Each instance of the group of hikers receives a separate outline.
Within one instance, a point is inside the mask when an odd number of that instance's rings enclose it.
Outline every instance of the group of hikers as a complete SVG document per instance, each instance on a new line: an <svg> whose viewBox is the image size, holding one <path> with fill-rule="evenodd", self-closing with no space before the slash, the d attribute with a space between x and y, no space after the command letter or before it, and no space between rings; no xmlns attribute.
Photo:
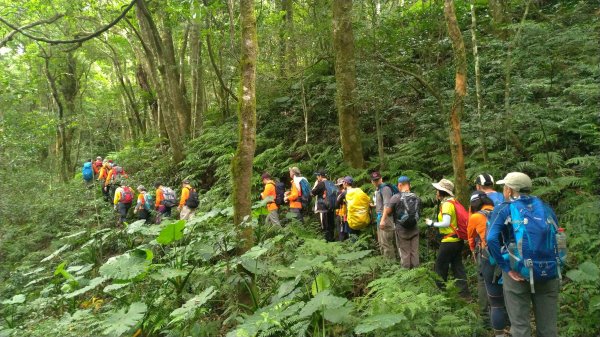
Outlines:
<svg viewBox="0 0 600 337"><path fill-rule="evenodd" d="M133 212L139 220L144 220L148 223L151 222L160 223L163 217L171 217L173 208L177 208L180 219L188 220L194 216L199 203L199 197L198 193L187 179L182 181L181 195L178 201L174 190L158 181L154 183L155 193L155 198L148 192L145 186L141 185L137 186L137 199L133 190L127 183L128 175L123 168L112 161L99 156L93 161L85 162L82 169L83 180L90 184L94 179L98 182L105 201L113 205L114 210L119 214L117 226L123 226L129 211L133 206Z"/></svg>
<svg viewBox="0 0 600 337"><path fill-rule="evenodd" d="M445 178L432 184L438 206L436 219L424 218L426 227L437 229L439 246L433 270L441 277L437 287L444 288L451 268L459 292L466 300L470 298L465 267L462 260L464 243L467 242L478 268L478 301L485 324L493 329L495 336L505 336L508 326L513 337L531 336L530 312L533 305L536 336L558 336L557 327L558 301L562 266L566 257L566 237L552 209L538 198L530 195L532 184L530 177L521 172L511 172L503 179L495 183L493 177L485 172L475 178L475 190L471 196L468 210L455 198L453 182ZM421 216L421 200L411 189L411 178L402 174L394 184L386 183L379 172L370 172L370 180L376 191L372 198L359 187L350 175L331 181L324 170L315 171L316 179L312 187L297 166L288 170L291 189L268 173L261 174L264 189L259 197L264 200L267 211L265 223L277 226L285 225L279 217L283 206L288 208L288 218L303 224L305 215L317 214L325 241L346 240L368 229L374 220L377 231L377 240L382 256L393 260L399 259L401 266L409 269L419 266L419 244ZM180 219L191 219L199 205L198 194L187 179L182 182L181 195L177 203L175 191L159 182L155 183L155 199L151 196L143 185L137 187L137 204L134 192L126 183L127 173L112 161L99 157L94 161L86 162L82 170L85 181L99 181L105 199L112 204L120 216L117 225L123 226L131 206L138 218L151 222L150 215L155 214L155 223L171 215L172 208L177 207ZM501 194L495 190L495 184L504 186Z"/></svg>
<svg viewBox="0 0 600 337"><path fill-rule="evenodd" d="M426 218L424 222L427 227L437 229L439 244L434 270L443 282L438 282L439 288L444 288L450 268L462 296L470 298L465 268L462 261L464 242L467 242L478 268L478 301L485 326L493 328L494 336L505 336L509 326L512 337L531 337L530 311L533 305L536 336L558 336L557 322L561 269L566 257L566 237L563 229L559 227L555 212L537 197L531 196L532 180L523 172L511 172L503 179L495 183L493 177L485 172L475 178L475 190L471 195L468 211L455 197L453 182L445 178L432 184L438 204L437 217L433 219ZM352 176L346 176L331 182L323 169L315 172L316 179L312 187L297 167L290 167L289 172L291 187L287 192L283 182L274 180L268 172L260 176L265 187L260 197L265 200L268 213L265 222L280 225L279 208L287 203L292 218L302 222L304 214L317 213L325 240L334 242L336 230L341 241L368 228L374 218L377 231L377 241L382 255L391 259L399 258L402 268L416 268L419 264L419 223L421 212L421 200L411 189L411 178L403 175L397 178L396 184L385 183L380 172L370 172L370 179L375 189L373 199L356 185ZM495 184L503 185L502 193L495 191ZM377 216L370 216L373 207ZM317 198L312 207L311 198Z"/></svg>

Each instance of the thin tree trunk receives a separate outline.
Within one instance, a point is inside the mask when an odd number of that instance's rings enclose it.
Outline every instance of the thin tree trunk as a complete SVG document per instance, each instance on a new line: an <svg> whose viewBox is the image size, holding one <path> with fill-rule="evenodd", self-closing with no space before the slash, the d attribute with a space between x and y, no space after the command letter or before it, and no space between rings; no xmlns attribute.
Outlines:
<svg viewBox="0 0 600 337"><path fill-rule="evenodd" d="M524 150L521 142L517 135L512 128L512 112L510 102L511 75L512 69L512 50L516 47L527 16L531 0L528 0L518 29L512 41L508 45L507 52L507 56L505 64L505 82L504 95L505 129L513 145L517 150L518 152L522 154Z"/></svg>
<svg viewBox="0 0 600 337"><path fill-rule="evenodd" d="M455 181L455 190L458 200L466 206L469 197L469 193L466 178L463 147L462 142L460 117L461 118L467 86L467 69L466 52L464 42L456 17L453 0L445 0L444 5L444 13L447 25L449 37L452 43L454 54L456 71L455 80L455 91L454 100L450 112L450 129L449 138Z"/></svg>
<svg viewBox="0 0 600 337"><path fill-rule="evenodd" d="M476 99L477 101L477 111L479 131L479 135L480 143L482 150L483 160L486 165L488 161L488 157L485 132L483 128L482 117L482 103L481 88L480 71L479 58L476 34L477 25L476 18L475 1L473 0L471 7L471 17L472 21L471 30L472 44L475 72Z"/></svg>
<svg viewBox="0 0 600 337"><path fill-rule="evenodd" d="M304 74L302 74L301 82L302 96L302 105L304 117L304 126L305 140L305 144L308 144L309 137L308 136L308 107L306 101L306 96L304 82Z"/></svg>
<svg viewBox="0 0 600 337"><path fill-rule="evenodd" d="M190 35L190 60L191 82L191 95L192 121L192 135L196 136L202 133L203 120L204 118L206 103L204 77L204 71L202 59L202 43L200 35L200 25L197 21L192 24Z"/></svg>
<svg viewBox="0 0 600 337"><path fill-rule="evenodd" d="M251 187L253 162L256 144L256 68L258 49L256 23L254 12L254 0L240 0L242 38L241 45L241 85L240 94L241 100L239 104L238 123L239 136L237 150L232 162L234 217L235 224L240 224L245 218L251 214ZM246 225L242 231L244 241L242 250L247 250L253 246L253 236L252 227Z"/></svg>
<svg viewBox="0 0 600 337"><path fill-rule="evenodd" d="M356 74L354 54L354 39L352 27L352 1L346 0L333 0L333 37L335 56L336 98L336 103L338 114L341 143L344 160L354 168L364 168L364 162L360 126L358 112L355 105Z"/></svg>
<svg viewBox="0 0 600 337"><path fill-rule="evenodd" d="M380 111L377 107L375 110L376 130L378 149L379 162L380 170L384 170L385 166L385 158L383 142L383 133L381 123Z"/></svg>
<svg viewBox="0 0 600 337"><path fill-rule="evenodd" d="M293 4L293 0L282 0L283 4L283 9L285 12L285 44L284 42L285 50L285 71L287 76L291 75L296 71L297 63L297 59L295 47L296 43L295 38L294 23Z"/></svg>

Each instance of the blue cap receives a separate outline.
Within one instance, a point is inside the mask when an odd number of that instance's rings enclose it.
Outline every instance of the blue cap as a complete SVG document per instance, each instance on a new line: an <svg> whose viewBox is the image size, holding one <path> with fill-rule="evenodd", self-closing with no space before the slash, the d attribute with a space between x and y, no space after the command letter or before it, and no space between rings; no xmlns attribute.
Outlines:
<svg viewBox="0 0 600 337"><path fill-rule="evenodd" d="M347 176L343 178L344 182L345 182L351 185L353 184L353 178L351 176Z"/></svg>
<svg viewBox="0 0 600 337"><path fill-rule="evenodd" d="M410 183L410 178L406 176L402 175L404 176L400 176L397 181L399 183Z"/></svg>

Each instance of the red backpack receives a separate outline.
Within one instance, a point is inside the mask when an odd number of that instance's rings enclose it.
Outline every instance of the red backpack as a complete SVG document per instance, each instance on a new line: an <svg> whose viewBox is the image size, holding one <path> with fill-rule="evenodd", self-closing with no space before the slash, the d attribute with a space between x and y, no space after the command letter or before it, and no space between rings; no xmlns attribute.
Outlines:
<svg viewBox="0 0 600 337"><path fill-rule="evenodd" d="M120 200L118 200L122 203L126 203L124 204L131 203L133 200L133 192L130 187L123 187L123 189Z"/></svg>
<svg viewBox="0 0 600 337"><path fill-rule="evenodd" d="M455 228L451 222L450 226L452 229L460 239L467 240L468 238L467 231L469 215L467 211L462 204L456 200L447 200L454 205L456 217L458 228Z"/></svg>

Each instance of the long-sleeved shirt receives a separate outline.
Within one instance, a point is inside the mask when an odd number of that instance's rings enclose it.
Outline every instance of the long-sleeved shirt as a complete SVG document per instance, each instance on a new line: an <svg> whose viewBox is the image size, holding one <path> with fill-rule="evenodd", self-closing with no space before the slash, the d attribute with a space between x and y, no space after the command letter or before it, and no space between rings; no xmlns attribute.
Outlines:
<svg viewBox="0 0 600 337"><path fill-rule="evenodd" d="M336 202L337 215L341 217L343 221L347 221L347 207L345 198L346 194L346 190L342 190L338 195Z"/></svg>
<svg viewBox="0 0 600 337"><path fill-rule="evenodd" d="M302 208L302 204L300 200L300 196L301 192L299 192L299 188L298 188L296 183L292 179L291 185L292 185L290 194L287 197L287 198L289 202L289 207L292 208L296 209L300 209Z"/></svg>
<svg viewBox="0 0 600 337"><path fill-rule="evenodd" d="M93 163L92 167L95 175L99 175L98 174L100 170L103 166L103 162L98 160Z"/></svg>
<svg viewBox="0 0 600 337"><path fill-rule="evenodd" d="M326 212L328 211L326 206L324 202L324 197L325 199L327 189L325 183L326 180L322 180L324 181L319 181L311 191L311 195L316 197L318 199L315 203L315 210L318 212Z"/></svg>
<svg viewBox="0 0 600 337"><path fill-rule="evenodd" d="M263 200L268 198L272 199L272 200L268 202L266 206L268 211L271 211L279 209L278 208L277 204L275 203L276 193L276 188L275 183L271 180L270 180L265 184L263 192L261 194L261 199L264 199Z"/></svg>
<svg viewBox="0 0 600 337"><path fill-rule="evenodd" d="M106 165L103 165L100 169L97 181L105 180L108 174L109 169L108 168Z"/></svg>
<svg viewBox="0 0 600 337"><path fill-rule="evenodd" d="M487 216L478 212L477 212L470 215L467 229L467 233L469 244L470 250L473 251L476 247L478 243L481 248L486 247L486 238L485 240L486 228ZM493 210L493 206L487 205L482 206L482 211L489 211L491 216L491 211Z"/></svg>
<svg viewBox="0 0 600 337"><path fill-rule="evenodd" d="M143 191L138 195L136 207L137 210L140 210L145 208L145 194L148 192Z"/></svg>
<svg viewBox="0 0 600 337"><path fill-rule="evenodd" d="M116 205L120 202L122 197L125 192L123 188L124 187L118 187L115 191L113 203ZM129 190L131 194L132 192L132 201L133 199L133 192L130 187Z"/></svg>
<svg viewBox="0 0 600 337"><path fill-rule="evenodd" d="M156 190L156 194L155 205L156 209L158 209L164 199L164 194L162 188L162 186L159 186Z"/></svg>
<svg viewBox="0 0 600 337"><path fill-rule="evenodd" d="M105 182L105 186L107 186L112 183L113 183L113 176L115 176L119 173L116 172L116 166L115 166L108 171L108 174ZM128 178L128 176L126 172L122 169L120 175L125 178Z"/></svg>
<svg viewBox="0 0 600 337"><path fill-rule="evenodd" d="M192 188L190 185L184 185L182 189L181 195L179 203L179 207L183 207L185 204L188 198L189 198L190 192Z"/></svg>

